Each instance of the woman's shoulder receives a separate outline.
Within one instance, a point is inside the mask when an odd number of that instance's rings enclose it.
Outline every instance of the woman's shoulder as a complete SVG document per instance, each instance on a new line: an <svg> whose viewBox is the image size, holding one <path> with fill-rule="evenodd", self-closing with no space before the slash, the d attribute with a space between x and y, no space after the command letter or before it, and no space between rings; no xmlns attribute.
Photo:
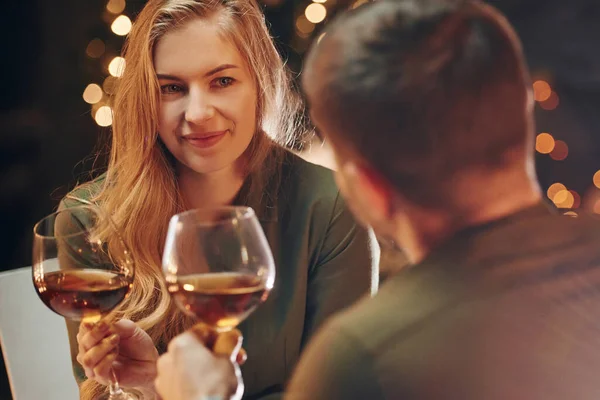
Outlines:
<svg viewBox="0 0 600 400"><path fill-rule="evenodd" d="M104 185L106 174L102 174L96 178L78 185L61 200L61 206L66 208L84 204L89 204L94 203L97 196L101 191Z"/></svg>
<svg viewBox="0 0 600 400"><path fill-rule="evenodd" d="M328 199L335 200L338 196L339 191L335 181L333 171L328 168L312 163L293 153L287 152L283 166L282 183L283 190L291 192L305 201L309 199L318 200Z"/></svg>

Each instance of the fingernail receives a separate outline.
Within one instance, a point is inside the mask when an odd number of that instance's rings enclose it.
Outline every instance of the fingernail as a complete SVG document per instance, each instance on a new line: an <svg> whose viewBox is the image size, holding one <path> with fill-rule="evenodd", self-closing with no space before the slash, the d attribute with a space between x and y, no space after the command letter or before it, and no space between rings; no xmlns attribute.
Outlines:
<svg viewBox="0 0 600 400"><path fill-rule="evenodd" d="M89 330L93 328L93 324L88 322L84 322L83 325L83 327L87 330Z"/></svg>
<svg viewBox="0 0 600 400"><path fill-rule="evenodd" d="M119 340L119 335L115 333L116 334L112 334L114 335L109 336L109 342L112 344L116 344Z"/></svg>
<svg viewBox="0 0 600 400"><path fill-rule="evenodd" d="M109 327L107 323L103 321L102 321L97 324L97 329L103 332L107 331Z"/></svg>

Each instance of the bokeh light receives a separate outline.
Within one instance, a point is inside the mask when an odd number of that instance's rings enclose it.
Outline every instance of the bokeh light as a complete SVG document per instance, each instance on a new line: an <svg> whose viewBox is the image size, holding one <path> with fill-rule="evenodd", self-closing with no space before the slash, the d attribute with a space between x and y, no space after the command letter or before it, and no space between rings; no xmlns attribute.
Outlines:
<svg viewBox="0 0 600 400"><path fill-rule="evenodd" d="M91 104L95 104L101 101L103 96L103 92L99 85L95 84L89 84L85 89L83 93L83 99L86 103Z"/></svg>
<svg viewBox="0 0 600 400"><path fill-rule="evenodd" d="M305 11L305 15L307 20L315 24L322 22L326 18L327 10L323 4L317 3L313 3L308 5Z"/></svg>
<svg viewBox="0 0 600 400"><path fill-rule="evenodd" d="M593 212L597 214L600 214L600 199L596 201L593 207Z"/></svg>
<svg viewBox="0 0 600 400"><path fill-rule="evenodd" d="M116 85L119 79L113 76L109 76L107 77L106 77L102 85L102 87L105 93L110 94L114 94L115 92Z"/></svg>
<svg viewBox="0 0 600 400"><path fill-rule="evenodd" d="M565 216L574 217L574 218L578 217L578 214L576 212L572 211L568 211L563 214Z"/></svg>
<svg viewBox="0 0 600 400"><path fill-rule="evenodd" d="M566 209L572 208L575 202L574 196L573 195L570 191L566 190L562 190L556 194L553 200L554 204L559 208L568 208Z"/></svg>
<svg viewBox="0 0 600 400"><path fill-rule="evenodd" d="M301 15L297 18L296 23L296 28L298 32L299 33L305 36L307 36L314 31L315 27L315 25L307 19L305 15Z"/></svg>
<svg viewBox="0 0 600 400"><path fill-rule="evenodd" d="M543 154L547 154L551 153L554 149L555 145L555 141L553 137L548 133L540 133L536 138L536 149L539 153Z"/></svg>
<svg viewBox="0 0 600 400"><path fill-rule="evenodd" d="M556 92L552 92L550 96L546 101L540 102L540 107L546 110L550 111L556 109L558 106L560 101L558 96Z"/></svg>
<svg viewBox="0 0 600 400"><path fill-rule="evenodd" d="M102 127L106 127L111 125L112 123L112 109L108 106L101 106L95 113L94 118L97 124Z"/></svg>
<svg viewBox="0 0 600 400"><path fill-rule="evenodd" d="M561 161L567 158L569 151L567 144L563 141L559 140L557 140L556 139L554 148L550 154L550 156L553 160L560 161Z"/></svg>
<svg viewBox="0 0 600 400"><path fill-rule="evenodd" d="M119 15L113 22L111 26L111 30L117 35L122 36L126 35L131 31L132 23L128 16L123 15Z"/></svg>
<svg viewBox="0 0 600 400"><path fill-rule="evenodd" d="M557 193L558 193L567 189L566 186L561 183L554 183L548 188L547 192L547 196L550 200L554 201L553 200Z"/></svg>
<svg viewBox="0 0 600 400"><path fill-rule="evenodd" d="M105 45L103 41L97 38L91 40L88 45L86 49L86 53L89 57L94 58L98 58L102 56L104 54L105 50Z"/></svg>
<svg viewBox="0 0 600 400"><path fill-rule="evenodd" d="M109 0L106 6L106 8L110 13L114 14L118 14L122 12L125 8L126 4L125 0Z"/></svg>
<svg viewBox="0 0 600 400"><path fill-rule="evenodd" d="M581 197L577 192L573 190L569 190L569 191L573 197L573 204L571 207L571 208L576 209L580 207L581 203Z"/></svg>
<svg viewBox="0 0 600 400"><path fill-rule="evenodd" d="M108 66L108 70L111 75L115 77L120 77L124 73L125 67L125 59L121 57L114 57Z"/></svg>
<svg viewBox="0 0 600 400"><path fill-rule="evenodd" d="M593 182L596 187L600 189L600 170L596 172L593 177Z"/></svg>
<svg viewBox="0 0 600 400"><path fill-rule="evenodd" d="M534 97L536 101L541 102L547 101L550 97L552 93L552 90L549 84L545 81L541 80L538 80L533 83Z"/></svg>
<svg viewBox="0 0 600 400"><path fill-rule="evenodd" d="M351 5L351 9L355 9L369 2L371 0L357 0Z"/></svg>

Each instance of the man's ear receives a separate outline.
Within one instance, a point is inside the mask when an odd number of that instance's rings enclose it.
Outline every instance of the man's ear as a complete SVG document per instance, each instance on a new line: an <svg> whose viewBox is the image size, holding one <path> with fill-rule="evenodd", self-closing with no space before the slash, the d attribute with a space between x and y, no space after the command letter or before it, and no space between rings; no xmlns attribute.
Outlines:
<svg viewBox="0 0 600 400"><path fill-rule="evenodd" d="M393 213L394 193L391 186L378 172L366 165L349 161L340 166L340 172L346 182L347 189L354 199L355 206L360 207L360 213L368 218L371 224L387 220L392 217Z"/></svg>

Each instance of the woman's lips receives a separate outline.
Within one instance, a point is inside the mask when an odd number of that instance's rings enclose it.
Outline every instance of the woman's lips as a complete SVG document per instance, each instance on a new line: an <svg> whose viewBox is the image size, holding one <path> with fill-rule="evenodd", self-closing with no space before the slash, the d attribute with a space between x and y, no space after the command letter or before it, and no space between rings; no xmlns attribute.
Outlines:
<svg viewBox="0 0 600 400"><path fill-rule="evenodd" d="M192 134L184 136L183 139L187 141L191 145L195 147L204 149L212 147L219 143L229 130L223 130L225 131L211 132L200 134Z"/></svg>

